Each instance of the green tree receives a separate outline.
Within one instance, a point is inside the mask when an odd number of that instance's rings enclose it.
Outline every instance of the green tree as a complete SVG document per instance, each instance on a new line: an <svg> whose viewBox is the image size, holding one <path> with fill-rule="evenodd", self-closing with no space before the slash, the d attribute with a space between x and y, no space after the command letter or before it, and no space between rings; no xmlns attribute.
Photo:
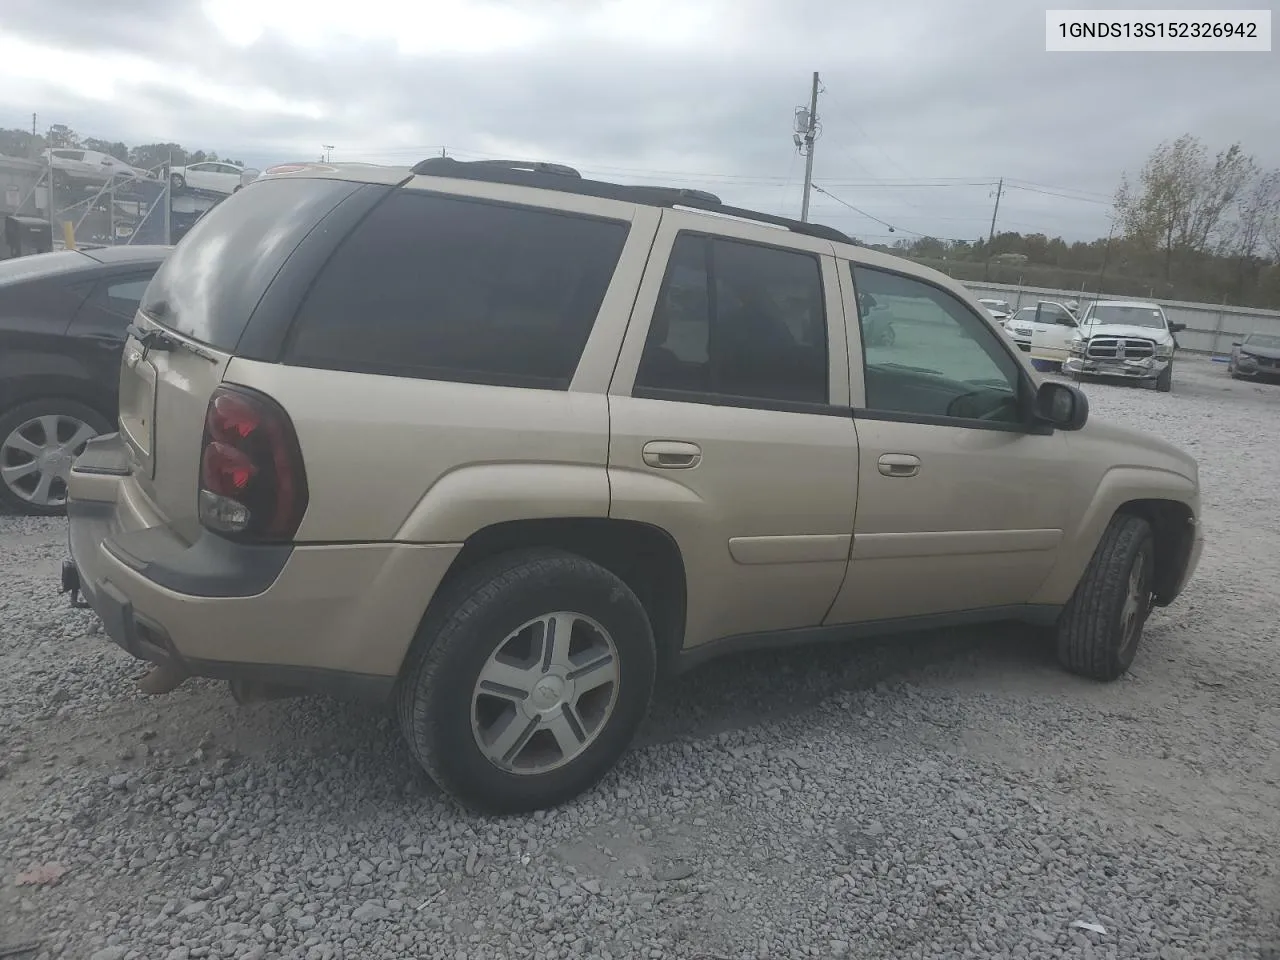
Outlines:
<svg viewBox="0 0 1280 960"><path fill-rule="evenodd" d="M27 159L38 157L45 147L44 137L38 136L33 137L30 131L21 129L0 128L0 154Z"/></svg>
<svg viewBox="0 0 1280 960"><path fill-rule="evenodd" d="M1124 236L1142 248L1162 254L1164 279L1171 279L1175 255L1188 256L1207 252L1219 233L1229 209L1256 173L1257 168L1251 157L1244 154L1237 142L1210 161L1207 149L1199 139L1187 133L1175 140L1159 144L1147 160L1135 185L1124 177L1115 196L1115 207Z"/></svg>
<svg viewBox="0 0 1280 960"><path fill-rule="evenodd" d="M124 162L129 162L129 148L122 142L117 141L113 142L97 138L85 138L82 145L86 149L107 154Z"/></svg>
<svg viewBox="0 0 1280 960"><path fill-rule="evenodd" d="M171 142L161 142L135 146L129 150L128 161L133 165L140 168L151 169L159 167L170 162L171 156L173 165L184 165L187 161L187 153L179 144Z"/></svg>

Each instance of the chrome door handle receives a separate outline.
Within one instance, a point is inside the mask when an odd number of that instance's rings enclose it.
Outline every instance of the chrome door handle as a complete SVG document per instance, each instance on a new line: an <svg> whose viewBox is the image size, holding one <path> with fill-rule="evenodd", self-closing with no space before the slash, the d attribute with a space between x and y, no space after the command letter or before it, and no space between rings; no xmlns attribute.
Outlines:
<svg viewBox="0 0 1280 960"><path fill-rule="evenodd" d="M908 454L884 454L878 460L878 468L880 473L887 477L898 478L913 477L919 473L920 461L918 457Z"/></svg>
<svg viewBox="0 0 1280 960"><path fill-rule="evenodd" d="M642 457L645 463L652 467L666 469L690 469L700 464L702 453L700 447L692 443L676 441L649 441L642 449Z"/></svg>

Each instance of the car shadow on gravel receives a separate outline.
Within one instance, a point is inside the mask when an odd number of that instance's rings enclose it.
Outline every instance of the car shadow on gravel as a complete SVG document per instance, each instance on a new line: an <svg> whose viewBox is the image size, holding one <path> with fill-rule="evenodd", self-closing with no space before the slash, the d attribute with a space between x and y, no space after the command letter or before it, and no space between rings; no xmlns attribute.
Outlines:
<svg viewBox="0 0 1280 960"><path fill-rule="evenodd" d="M641 747L686 739L700 739L804 714L840 692L976 671L988 679L1047 674L1061 681L1051 648L1025 625L997 624L747 652L714 660L661 684L635 745ZM412 761L399 736L392 711L322 697L254 703L238 709L252 714L252 721L232 722L224 734L241 756L262 755L287 743L290 755L314 758L324 764L347 764L379 783L380 790L407 795L436 792Z"/></svg>
<svg viewBox="0 0 1280 960"><path fill-rule="evenodd" d="M1031 672L1050 667L1056 671L1052 649L1034 630L1014 623L948 629L745 653L714 660L668 681L659 691L638 742L642 745L689 737L699 738L803 713L833 695L943 672L961 662Z"/></svg>

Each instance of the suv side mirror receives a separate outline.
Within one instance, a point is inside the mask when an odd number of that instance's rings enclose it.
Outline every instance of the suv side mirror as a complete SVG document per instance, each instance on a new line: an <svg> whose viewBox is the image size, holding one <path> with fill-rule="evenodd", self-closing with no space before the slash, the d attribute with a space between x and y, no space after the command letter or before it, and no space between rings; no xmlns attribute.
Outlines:
<svg viewBox="0 0 1280 960"><path fill-rule="evenodd" d="M1243 341L1232 341L1232 346L1235 347L1239 347L1243 345Z"/></svg>
<svg viewBox="0 0 1280 960"><path fill-rule="evenodd" d="M1059 429L1072 431L1081 429L1087 421L1089 410L1087 398L1084 393L1074 386L1056 381L1045 381L1039 385L1035 396L1034 415L1037 420L1051 425Z"/></svg>
<svg viewBox="0 0 1280 960"><path fill-rule="evenodd" d="M1169 322L1169 328L1172 333L1175 333L1183 331L1187 328L1187 324L1184 322Z"/></svg>

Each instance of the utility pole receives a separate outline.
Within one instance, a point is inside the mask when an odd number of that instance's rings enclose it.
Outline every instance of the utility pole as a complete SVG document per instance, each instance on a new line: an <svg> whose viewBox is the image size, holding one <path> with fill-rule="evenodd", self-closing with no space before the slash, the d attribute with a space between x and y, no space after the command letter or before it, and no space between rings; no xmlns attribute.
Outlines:
<svg viewBox="0 0 1280 960"><path fill-rule="evenodd" d="M997 189L988 240L989 245L993 242L994 232L1003 186L1003 179L1000 178Z"/></svg>
<svg viewBox="0 0 1280 960"><path fill-rule="evenodd" d="M801 222L808 222L813 167L814 145L817 134L817 101L819 89L819 73L815 71L812 78L811 97L803 130L796 130L797 146L806 158L801 217Z"/></svg>
<svg viewBox="0 0 1280 960"><path fill-rule="evenodd" d="M998 183L997 190L995 197L995 203L989 231L988 244L984 261L984 281L988 280L990 273L990 266L992 255L991 246L993 242L995 226L1001 197L1003 188L1003 178L1000 178Z"/></svg>
<svg viewBox="0 0 1280 960"><path fill-rule="evenodd" d="M1106 270L1108 265L1116 224L1113 218L1109 231L1103 254L1098 281L1098 285L1095 299L1102 297Z"/></svg>
<svg viewBox="0 0 1280 960"><path fill-rule="evenodd" d="M47 215L51 233L50 247L52 250L53 238L56 232L55 203L55 173L53 161L54 155L52 149L52 134L49 138L49 145L47 171Z"/></svg>
<svg viewBox="0 0 1280 960"><path fill-rule="evenodd" d="M33 111L32 118L31 146L30 144L31 159L37 159L39 156L39 150L37 142L37 114Z"/></svg>
<svg viewBox="0 0 1280 960"><path fill-rule="evenodd" d="M171 174L173 155L171 150L164 168L165 174L165 184L162 192L161 199L164 205L163 215L163 243L167 245L172 244L172 188L173 178Z"/></svg>

